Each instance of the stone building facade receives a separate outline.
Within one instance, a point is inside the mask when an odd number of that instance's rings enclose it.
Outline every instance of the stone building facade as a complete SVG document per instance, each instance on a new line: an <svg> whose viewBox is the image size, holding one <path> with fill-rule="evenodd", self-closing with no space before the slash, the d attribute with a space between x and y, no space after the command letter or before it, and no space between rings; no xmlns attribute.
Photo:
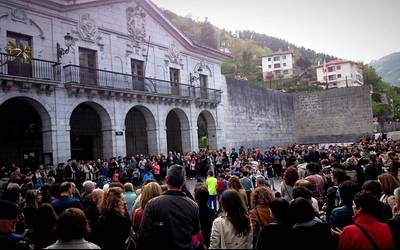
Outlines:
<svg viewBox="0 0 400 250"><path fill-rule="evenodd" d="M0 72L1 87L0 96L0 112L3 121L10 121L1 126L0 162L27 161L63 162L72 157L84 159L131 155L135 153L166 153L169 149L183 152L198 150L198 118L207 121L208 148L216 149L223 146L223 122L218 115L222 112L220 84L224 81L220 67L221 61L230 57L220 52L195 44L165 18L157 7L147 0L55 1L51 0L9 1L0 1L0 48L2 48ZM32 46L32 64L20 62L6 55L4 49L9 41ZM69 40L72 45L66 54L66 45Z"/></svg>
<svg viewBox="0 0 400 250"><path fill-rule="evenodd" d="M204 47L193 42L167 20L156 6L148 0L0 0L0 141L0 164L28 164L37 167L38 163L63 162L71 158L82 159L109 158L113 156L130 156L135 154L197 151L199 147L199 123L204 125L209 149L228 147L263 147L271 145L287 145L299 141L303 143L330 142L354 139L360 134L372 132L372 117L370 93L366 87L310 93L288 94L261 88L249 83L225 78L221 73L221 63L230 57L219 51ZM5 53L4 49L9 41L32 46L32 63L20 62ZM321 125L331 127L327 129L320 129ZM331 118L325 119L326 113Z"/></svg>

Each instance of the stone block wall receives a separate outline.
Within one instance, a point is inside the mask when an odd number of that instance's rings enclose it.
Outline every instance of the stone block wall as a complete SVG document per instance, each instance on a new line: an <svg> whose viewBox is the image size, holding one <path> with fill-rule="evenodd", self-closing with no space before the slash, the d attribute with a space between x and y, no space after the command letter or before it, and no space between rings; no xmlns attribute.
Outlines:
<svg viewBox="0 0 400 250"><path fill-rule="evenodd" d="M289 94L261 88L245 81L240 81L232 79L227 79L223 97L226 147L264 147L270 145L288 145L294 143L312 144L317 143L352 142L359 140L360 135L373 132L370 90L368 86L334 89L315 92L306 92Z"/></svg>
<svg viewBox="0 0 400 250"><path fill-rule="evenodd" d="M292 143L294 138L293 129L294 124L293 109L293 96L259 87L251 83L228 78L226 84L226 89L223 94L224 116L224 127L226 139L226 145L228 148L233 147L237 148L241 146L248 147L263 147L274 145L286 145Z"/></svg>
<svg viewBox="0 0 400 250"><path fill-rule="evenodd" d="M308 92L298 93L293 95L294 101L294 118L296 122L294 133L296 136L296 142L301 143L322 143L345 142L350 142L357 141L362 134L373 132L372 115L372 107L370 94L370 90L368 86L361 87L341 88L315 92Z"/></svg>

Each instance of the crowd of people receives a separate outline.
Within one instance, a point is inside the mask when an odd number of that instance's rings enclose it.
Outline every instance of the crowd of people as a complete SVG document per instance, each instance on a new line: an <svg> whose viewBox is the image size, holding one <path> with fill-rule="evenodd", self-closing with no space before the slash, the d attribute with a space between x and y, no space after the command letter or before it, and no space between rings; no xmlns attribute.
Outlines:
<svg viewBox="0 0 400 250"><path fill-rule="evenodd" d="M171 152L166 155L139 155L128 158L117 157L107 160L79 161L73 159L56 166L41 165L34 169L15 166L4 166L0 168L0 177L2 181L0 205L0 245L6 249L46 249L77 248L96 249L103 248L124 249L143 248L194 249L238 248L245 249L289 248L368 249L400 249L400 191L399 170L400 142L385 138L371 138L363 137L359 143L321 147L313 145L293 145L289 147L271 147L264 149L238 149L192 152L182 154ZM193 179L194 189L187 186L187 178Z"/></svg>

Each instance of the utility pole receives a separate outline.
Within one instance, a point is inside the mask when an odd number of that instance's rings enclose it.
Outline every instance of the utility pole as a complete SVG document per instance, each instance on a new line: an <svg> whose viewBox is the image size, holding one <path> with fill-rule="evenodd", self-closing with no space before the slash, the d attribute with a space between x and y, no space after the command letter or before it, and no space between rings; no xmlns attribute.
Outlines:
<svg viewBox="0 0 400 250"><path fill-rule="evenodd" d="M348 85L348 76L346 76L346 88L350 87Z"/></svg>

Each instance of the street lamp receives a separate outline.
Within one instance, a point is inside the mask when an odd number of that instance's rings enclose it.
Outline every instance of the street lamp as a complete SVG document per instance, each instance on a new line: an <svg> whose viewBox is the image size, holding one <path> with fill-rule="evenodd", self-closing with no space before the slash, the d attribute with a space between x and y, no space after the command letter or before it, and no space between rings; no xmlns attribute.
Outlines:
<svg viewBox="0 0 400 250"><path fill-rule="evenodd" d="M59 43L56 44L57 50L57 62L60 63L60 59L61 59L63 55L68 54L70 49L74 44L74 38L69 34L71 33L67 33L64 37L65 45L66 45L66 49L62 48L61 47Z"/></svg>

